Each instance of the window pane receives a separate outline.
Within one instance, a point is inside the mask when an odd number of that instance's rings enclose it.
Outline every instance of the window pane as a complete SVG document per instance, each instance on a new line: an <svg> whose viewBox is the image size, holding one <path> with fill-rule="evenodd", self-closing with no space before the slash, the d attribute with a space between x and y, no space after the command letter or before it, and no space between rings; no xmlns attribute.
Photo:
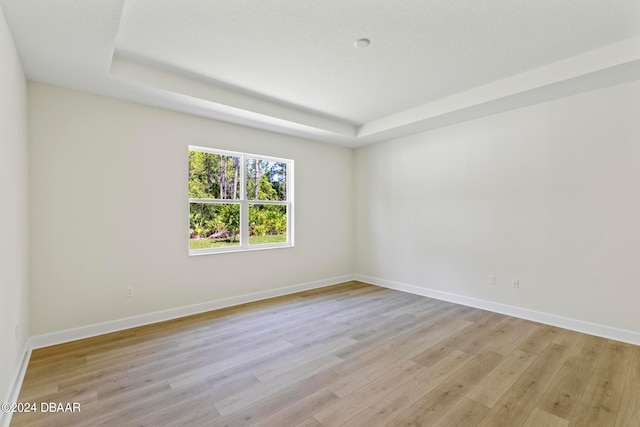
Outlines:
<svg viewBox="0 0 640 427"><path fill-rule="evenodd" d="M190 249L214 248L240 245L239 231L240 217L240 204L236 203L227 204L213 203L190 203Z"/></svg>
<svg viewBox="0 0 640 427"><path fill-rule="evenodd" d="M246 196L247 200L265 200L286 201L286 189L287 175L286 162L280 162L263 160L252 158L246 158Z"/></svg>
<svg viewBox="0 0 640 427"><path fill-rule="evenodd" d="M189 198L210 198L219 199L236 200L240 198L240 157L194 151L189 151Z"/></svg>
<svg viewBox="0 0 640 427"><path fill-rule="evenodd" d="M285 205L277 205L249 204L249 244L252 245L278 243L287 243L287 213Z"/></svg>

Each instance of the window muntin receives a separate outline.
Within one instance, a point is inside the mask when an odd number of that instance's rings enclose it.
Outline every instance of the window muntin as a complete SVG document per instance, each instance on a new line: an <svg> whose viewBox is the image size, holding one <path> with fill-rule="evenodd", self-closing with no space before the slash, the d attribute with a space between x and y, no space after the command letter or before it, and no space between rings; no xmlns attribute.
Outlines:
<svg viewBox="0 0 640 427"><path fill-rule="evenodd" d="M198 147L189 146L189 251L190 255L293 246L293 160L284 159Z"/></svg>

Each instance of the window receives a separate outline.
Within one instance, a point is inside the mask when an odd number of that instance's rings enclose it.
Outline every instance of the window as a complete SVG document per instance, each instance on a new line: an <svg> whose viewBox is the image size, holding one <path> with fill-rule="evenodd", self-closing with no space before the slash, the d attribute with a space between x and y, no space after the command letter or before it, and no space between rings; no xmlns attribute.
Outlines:
<svg viewBox="0 0 640 427"><path fill-rule="evenodd" d="M289 160L199 147L189 146L189 255L293 246L293 161Z"/></svg>

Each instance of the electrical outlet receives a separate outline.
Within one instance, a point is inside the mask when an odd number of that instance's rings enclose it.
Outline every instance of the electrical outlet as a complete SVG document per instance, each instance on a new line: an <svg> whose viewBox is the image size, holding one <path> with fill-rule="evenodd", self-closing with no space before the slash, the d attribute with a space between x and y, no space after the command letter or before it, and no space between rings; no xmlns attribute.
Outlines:
<svg viewBox="0 0 640 427"><path fill-rule="evenodd" d="M496 283L496 276L494 275L490 275L489 278L489 284L495 285Z"/></svg>
<svg viewBox="0 0 640 427"><path fill-rule="evenodd" d="M519 288L519 280L517 279L513 279L512 282L512 287L515 288Z"/></svg>
<svg viewBox="0 0 640 427"><path fill-rule="evenodd" d="M130 287L132 286L126 288L126 297L133 297L134 293L134 287Z"/></svg>

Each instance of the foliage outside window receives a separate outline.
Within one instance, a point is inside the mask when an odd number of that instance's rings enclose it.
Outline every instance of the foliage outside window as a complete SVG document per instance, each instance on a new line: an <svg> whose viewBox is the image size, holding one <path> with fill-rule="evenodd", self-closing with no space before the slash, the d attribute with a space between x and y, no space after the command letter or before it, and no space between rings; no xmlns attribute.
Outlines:
<svg viewBox="0 0 640 427"><path fill-rule="evenodd" d="M189 222L190 242L189 246L190 254L199 254L230 251L292 246L293 242L292 226L293 222L293 161L289 160L189 146L189 203L190 207Z"/></svg>

